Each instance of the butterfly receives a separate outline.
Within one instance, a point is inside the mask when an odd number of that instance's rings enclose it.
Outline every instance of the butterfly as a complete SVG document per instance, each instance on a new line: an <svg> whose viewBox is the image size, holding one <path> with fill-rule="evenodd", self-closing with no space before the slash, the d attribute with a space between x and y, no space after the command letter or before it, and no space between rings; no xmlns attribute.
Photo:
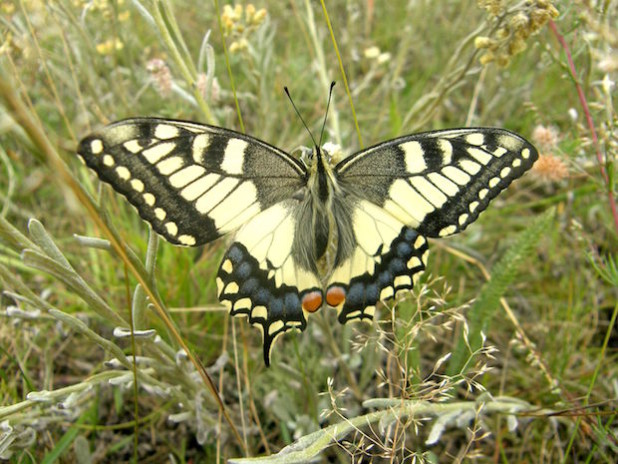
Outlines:
<svg viewBox="0 0 618 464"><path fill-rule="evenodd" d="M174 245L199 246L235 231L236 235L220 264L216 279L219 299L234 315L244 315L262 332L264 360L268 367L275 339L289 330L305 330L308 316L324 307L336 308L341 324L353 320L372 320L378 304L412 288L427 264L428 248L427 238L448 236L462 231L479 216L493 198L533 165L538 156L536 148L518 134L499 128L460 128L420 133L389 140L353 154L336 163L330 153L317 145L307 159L299 159L261 140L231 130L191 122L152 118L132 118L113 123L81 140L77 152L98 177L126 197L152 229Z"/></svg>

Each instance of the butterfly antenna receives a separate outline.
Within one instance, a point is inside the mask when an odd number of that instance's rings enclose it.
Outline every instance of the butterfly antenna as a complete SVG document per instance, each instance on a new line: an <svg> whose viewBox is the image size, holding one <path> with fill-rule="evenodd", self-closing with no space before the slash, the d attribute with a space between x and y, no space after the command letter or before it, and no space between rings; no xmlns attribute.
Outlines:
<svg viewBox="0 0 618 464"><path fill-rule="evenodd" d="M301 121L308 132L315 146L318 147L318 146L314 137L312 133L308 127L292 99L292 98L287 87L285 85L284 90L290 101L296 113Z"/></svg>
<svg viewBox="0 0 618 464"><path fill-rule="evenodd" d="M332 93L333 93L333 89L336 83L335 81L332 81L330 87L329 91L329 95L327 105L324 119L322 127L320 134L320 147L321 145L322 139L325 128L328 113L331 101Z"/></svg>

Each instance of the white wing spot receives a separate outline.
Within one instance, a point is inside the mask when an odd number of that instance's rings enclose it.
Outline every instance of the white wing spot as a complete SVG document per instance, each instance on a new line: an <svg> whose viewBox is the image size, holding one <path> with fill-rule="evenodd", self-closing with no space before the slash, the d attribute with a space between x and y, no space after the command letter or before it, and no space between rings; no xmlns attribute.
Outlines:
<svg viewBox="0 0 618 464"><path fill-rule="evenodd" d="M412 279L408 276L397 276L394 281L395 287L402 287L405 285L412 285Z"/></svg>
<svg viewBox="0 0 618 464"><path fill-rule="evenodd" d="M520 148L522 144L520 140L510 135L502 135L498 137L497 141L499 145L507 149L507 150L516 151ZM523 156L523 150L522 153Z"/></svg>
<svg viewBox="0 0 618 464"><path fill-rule="evenodd" d="M139 140L136 139L125 142L123 145L124 148L131 153L135 154L141 151L142 150L142 146L139 141Z"/></svg>
<svg viewBox="0 0 618 464"><path fill-rule="evenodd" d="M453 166L446 166L442 171L444 174L446 176L454 182L459 185L465 185L470 182L471 179L470 176L463 171Z"/></svg>
<svg viewBox="0 0 618 464"><path fill-rule="evenodd" d="M394 293L394 291L393 287L389 286L390 287L385 287L380 293L380 300L386 300L393 297Z"/></svg>
<svg viewBox="0 0 618 464"><path fill-rule="evenodd" d="M199 164L203 164L203 156L207 147L208 147L210 140L210 135L204 133L197 135L194 139L192 147L192 155L195 162Z"/></svg>
<svg viewBox="0 0 618 464"><path fill-rule="evenodd" d="M116 173L120 179L126 180L130 179L131 175L130 170L123 166L120 166L116 168Z"/></svg>
<svg viewBox="0 0 618 464"><path fill-rule="evenodd" d="M252 303L250 298L246 297L238 300L234 303L234 311L250 310Z"/></svg>
<svg viewBox="0 0 618 464"><path fill-rule="evenodd" d="M235 282L231 282L225 287L224 292L225 293L230 294L234 294L238 293L239 289L239 287L237 283Z"/></svg>
<svg viewBox="0 0 618 464"><path fill-rule="evenodd" d="M90 149L92 153L92 154L97 155L103 152L104 147L102 141L99 139L95 139L91 141L90 145Z"/></svg>
<svg viewBox="0 0 618 464"><path fill-rule="evenodd" d="M489 190L485 188L483 189L481 189L478 194L479 198L482 200L486 197L489 192Z"/></svg>
<svg viewBox="0 0 618 464"><path fill-rule="evenodd" d="M462 226L466 223L469 217L469 215L465 213L459 216L458 221L459 225Z"/></svg>
<svg viewBox="0 0 618 464"><path fill-rule="evenodd" d="M414 244L414 248L417 250L421 248L426 242L425 238L423 236L419 235L415 241Z"/></svg>
<svg viewBox="0 0 618 464"><path fill-rule="evenodd" d="M486 165L492 160L492 156L490 155L486 152L481 149L477 148L468 148L467 151L470 155L480 163L484 165Z"/></svg>
<svg viewBox="0 0 618 464"><path fill-rule="evenodd" d="M111 155L107 154L103 156L103 164L106 166L110 167L114 166L115 163L114 159Z"/></svg>
<svg viewBox="0 0 618 464"><path fill-rule="evenodd" d="M479 204L479 202L478 201L474 201L470 203L469 208L470 212L473 213L478 208Z"/></svg>
<svg viewBox="0 0 618 464"><path fill-rule="evenodd" d="M489 182L489 187L492 188L496 187L500 182L500 178L496 177L493 177Z"/></svg>
<svg viewBox="0 0 618 464"><path fill-rule="evenodd" d="M178 237L178 241L183 245L192 246L196 244L196 240L193 236L184 234L186 235L181 235Z"/></svg>
<svg viewBox="0 0 618 464"><path fill-rule="evenodd" d="M209 174L197 180L192 183L183 189L180 193L183 198L188 201L192 201L198 198L214 185L222 176L215 174Z"/></svg>
<svg viewBox="0 0 618 464"><path fill-rule="evenodd" d="M142 181L138 179L135 179L131 180L130 184L133 189L138 192L142 192L144 189L144 185Z"/></svg>
<svg viewBox="0 0 618 464"><path fill-rule="evenodd" d="M266 307L261 305L259 306L254 307L251 313L251 318L260 318L266 320L268 317L268 312Z"/></svg>
<svg viewBox="0 0 618 464"><path fill-rule="evenodd" d="M155 198L153 194L149 193L144 193L143 196L143 198L146 204L150 206L153 206L155 203Z"/></svg>
<svg viewBox="0 0 618 464"><path fill-rule="evenodd" d="M451 142L445 139L439 139L437 143L439 148L442 152L442 161L445 166L451 164L452 160L453 148Z"/></svg>
<svg viewBox="0 0 618 464"><path fill-rule="evenodd" d="M459 163L460 167L467 172L472 175L473 175L477 174L480 170L481 169L481 165L470 160L466 159L462 159Z"/></svg>
<svg viewBox="0 0 618 464"><path fill-rule="evenodd" d="M524 148L521 152L521 156L525 159L528 159L530 156L530 150L528 148Z"/></svg>
<svg viewBox="0 0 618 464"><path fill-rule="evenodd" d="M180 132L178 128L172 125L166 124L160 124L155 127L154 136L159 139L170 139L179 136Z"/></svg>
<svg viewBox="0 0 618 464"><path fill-rule="evenodd" d="M228 140L224 153L220 168L227 173L233 175L240 175L243 171L243 164L245 151L249 143L239 138L233 138Z"/></svg>
<svg viewBox="0 0 618 464"><path fill-rule="evenodd" d="M507 177L511 172L511 168L509 167L504 167L500 172L500 176L503 178Z"/></svg>
<svg viewBox="0 0 618 464"><path fill-rule="evenodd" d="M167 222L165 225L165 227L169 235L174 236L176 236L178 232L178 228L176 224L173 222Z"/></svg>
<svg viewBox="0 0 618 464"><path fill-rule="evenodd" d="M164 220L166 216L166 211L161 208L155 208L154 212L156 217L159 221L163 221Z"/></svg>
<svg viewBox="0 0 618 464"><path fill-rule="evenodd" d="M410 183L432 204L437 208L441 207L448 199L441 191L423 177L419 176L415 176L410 179Z"/></svg>
<svg viewBox="0 0 618 464"><path fill-rule="evenodd" d="M270 324L268 328L268 334L272 336L275 333L279 331L284 328L284 324L283 321L279 320Z"/></svg>
<svg viewBox="0 0 618 464"><path fill-rule="evenodd" d="M370 306L366 307L364 312L365 314L366 315L373 318L375 314L375 310L376 310L375 306Z"/></svg>
<svg viewBox="0 0 618 464"><path fill-rule="evenodd" d="M472 145L476 145L479 146L483 144L484 142L484 135L481 133L476 132L478 133L472 133L465 136L465 138L466 142Z"/></svg>
<svg viewBox="0 0 618 464"><path fill-rule="evenodd" d="M173 156L158 163L156 166L160 173L164 175L169 175L179 170L184 165L184 160L179 156Z"/></svg>
<svg viewBox="0 0 618 464"><path fill-rule="evenodd" d="M441 237L447 236L452 234L456 232L457 230L456 226L452 225L450 225L440 230L439 235Z"/></svg>
<svg viewBox="0 0 618 464"><path fill-rule="evenodd" d="M422 264L421 260L418 257L414 256L412 257L411 257L407 263L407 268L409 269L413 269L423 265Z"/></svg>
<svg viewBox="0 0 618 464"><path fill-rule="evenodd" d="M502 147L498 147L493 153L494 156L499 157L503 156L504 154L508 152L508 151L506 148Z"/></svg>
<svg viewBox="0 0 618 464"><path fill-rule="evenodd" d="M231 260L227 259L221 264L221 269L226 272L226 273L231 274L233 270L233 265Z"/></svg>
<svg viewBox="0 0 618 464"><path fill-rule="evenodd" d="M199 177L203 175L206 171L203 167L196 165L192 165L184 168L170 176L169 181L173 187L177 188L181 188L187 185L192 182Z"/></svg>
<svg viewBox="0 0 618 464"><path fill-rule="evenodd" d="M424 157L424 151L421 145L418 141L411 141L399 145L399 148L403 150L404 152L406 168L407 172L412 174L419 173L425 170L427 166L426 165Z"/></svg>
<svg viewBox="0 0 618 464"><path fill-rule="evenodd" d="M459 193L459 188L451 181L442 175L436 172L428 173L428 179L432 182L441 190L448 195L452 197Z"/></svg>
<svg viewBox="0 0 618 464"><path fill-rule="evenodd" d="M142 154L151 164L155 164L162 158L170 153L176 147L176 143L172 142L163 142L165 143L160 143L150 148L143 150Z"/></svg>
<svg viewBox="0 0 618 464"><path fill-rule="evenodd" d="M513 161L512 166L514 167L518 167L520 166L522 162L521 163L521 159L517 158Z"/></svg>

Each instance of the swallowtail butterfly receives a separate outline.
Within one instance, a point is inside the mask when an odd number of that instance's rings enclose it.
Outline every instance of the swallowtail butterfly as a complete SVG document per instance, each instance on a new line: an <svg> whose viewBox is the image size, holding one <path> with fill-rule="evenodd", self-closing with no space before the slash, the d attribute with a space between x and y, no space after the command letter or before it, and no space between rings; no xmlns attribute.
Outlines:
<svg viewBox="0 0 618 464"><path fill-rule="evenodd" d="M428 252L427 237L445 237L463 231L487 207L491 199L532 166L538 155L535 147L514 132L496 128L462 128L414 134L380 143L334 163L329 153L317 146L309 158L302 161L267 143L235 131L191 122L150 118L136 118L116 122L82 140L77 151L89 167L131 203L158 234L175 245L199 246L237 230L236 237L224 256L217 275L218 298L235 315L244 315L262 331L265 362L268 366L274 340L289 329L305 330L308 316L323 307L336 308L341 324L351 320L371 320L379 302L393 298L398 292L411 290L426 265Z"/></svg>

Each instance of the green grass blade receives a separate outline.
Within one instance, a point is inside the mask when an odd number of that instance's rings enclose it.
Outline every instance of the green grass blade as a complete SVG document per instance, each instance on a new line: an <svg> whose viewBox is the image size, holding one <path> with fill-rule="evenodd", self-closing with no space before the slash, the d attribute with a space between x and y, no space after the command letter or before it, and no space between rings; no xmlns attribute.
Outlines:
<svg viewBox="0 0 618 464"><path fill-rule="evenodd" d="M502 258L494 267L491 278L483 287L478 297L473 304L468 315L468 337L461 336L448 366L447 373L452 376L462 372L471 354L481 348L483 333L487 333L490 327L491 321L500 307L499 301L515 278L521 265L535 250L537 243L549 226L554 216L554 210L550 209L538 218L524 231L518 236L516 241L506 252Z"/></svg>

